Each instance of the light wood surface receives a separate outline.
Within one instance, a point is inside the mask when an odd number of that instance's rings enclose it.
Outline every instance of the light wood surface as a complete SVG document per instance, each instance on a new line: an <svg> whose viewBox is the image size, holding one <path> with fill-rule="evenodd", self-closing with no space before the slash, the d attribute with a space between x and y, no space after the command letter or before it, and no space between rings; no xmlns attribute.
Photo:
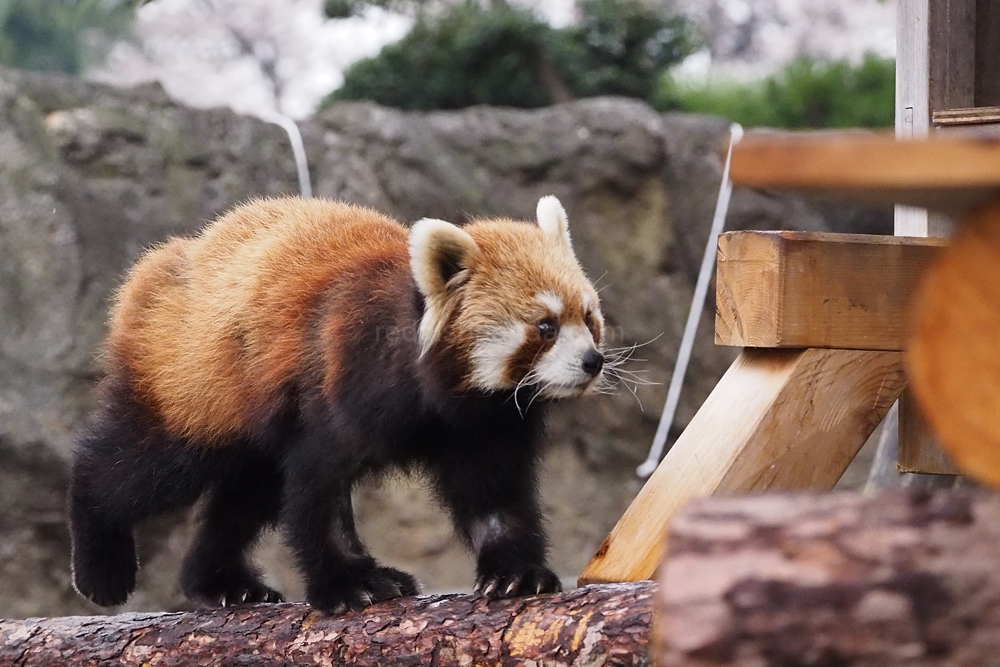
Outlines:
<svg viewBox="0 0 1000 667"><path fill-rule="evenodd" d="M716 308L716 344L747 347L811 347L883 350L902 350L906 340L910 299L920 276L949 242L943 239L795 232L728 232L719 238Z"/></svg>
<svg viewBox="0 0 1000 667"><path fill-rule="evenodd" d="M933 136L925 139L897 140L888 134L856 132L757 132L748 134L733 149L731 175L735 185L771 189L791 189L802 193L877 205L902 204L925 207L952 214L960 213L1000 195L1000 139L959 136Z"/></svg>
<svg viewBox="0 0 1000 667"><path fill-rule="evenodd" d="M964 667L997 665L1000 647L1000 498L988 492L920 490L865 497L856 494L786 495L733 499L709 498L687 506L672 526L668 555L660 571L655 601L652 660L659 667L848 667Z"/></svg>
<svg viewBox="0 0 1000 667"><path fill-rule="evenodd" d="M831 489L897 397L904 384L901 353L839 350L743 350L660 464L580 577L580 584L650 579L662 556L667 528L680 507L690 499L709 495L783 489Z"/></svg>
<svg viewBox="0 0 1000 667"><path fill-rule="evenodd" d="M917 295L914 334L909 350L908 361L913 387L926 418L953 462L964 474L1000 487L1000 202L971 215L948 251L928 273Z"/></svg>

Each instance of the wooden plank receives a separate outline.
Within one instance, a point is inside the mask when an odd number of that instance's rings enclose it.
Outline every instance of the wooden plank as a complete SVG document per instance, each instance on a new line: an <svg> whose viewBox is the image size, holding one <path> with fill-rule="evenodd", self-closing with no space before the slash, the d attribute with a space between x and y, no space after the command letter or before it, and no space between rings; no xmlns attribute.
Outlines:
<svg viewBox="0 0 1000 667"><path fill-rule="evenodd" d="M734 184L756 188L789 189L807 194L877 205L899 203L936 209L948 213L960 213L1000 195L1000 140L961 136L934 136L918 140L898 141L889 134L854 132L751 132L733 149L731 174Z"/></svg>
<svg viewBox="0 0 1000 667"><path fill-rule="evenodd" d="M580 584L649 579L662 558L667 528L681 505L693 498L716 494L731 494L780 489L831 489L899 394L905 382L900 352L885 352L809 349L803 350L746 350L738 357L642 489L580 577Z"/></svg>
<svg viewBox="0 0 1000 667"><path fill-rule="evenodd" d="M720 237L717 267L716 326L715 343L722 345L771 348L806 347L881 350L903 350L906 339L910 297L922 272L940 255L947 241L942 239L816 233L743 231L726 233Z"/></svg>
<svg viewBox="0 0 1000 667"><path fill-rule="evenodd" d="M934 126L975 125L993 123L1000 123L1000 106L991 106L989 107L954 108L934 111L932 117Z"/></svg>
<svg viewBox="0 0 1000 667"><path fill-rule="evenodd" d="M964 226L951 247L928 272L915 299L914 335L908 350L908 362L913 388L925 416L954 464L965 474L1000 487L1000 347L996 342L1000 326L1000 201L976 212Z"/></svg>
<svg viewBox="0 0 1000 667"><path fill-rule="evenodd" d="M995 0L978 0L976 20L976 56L975 71L976 87L975 106L1000 106L1000 4Z"/></svg>

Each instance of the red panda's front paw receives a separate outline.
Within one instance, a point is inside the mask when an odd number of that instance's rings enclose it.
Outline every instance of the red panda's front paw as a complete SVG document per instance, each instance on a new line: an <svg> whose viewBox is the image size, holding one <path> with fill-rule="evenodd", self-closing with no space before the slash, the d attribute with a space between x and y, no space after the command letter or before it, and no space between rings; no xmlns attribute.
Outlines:
<svg viewBox="0 0 1000 667"><path fill-rule="evenodd" d="M349 611L359 611L373 604L396 598L417 595L420 589L418 582L410 575L397 569L386 567L373 567L362 569L354 569L335 577L331 576L321 585L311 585L307 593L307 602L315 608L335 614L340 614Z"/></svg>
<svg viewBox="0 0 1000 667"><path fill-rule="evenodd" d="M284 601L282 594L259 581L256 576L249 574L241 576L223 576L212 579L206 578L196 579L187 572L182 579L182 587L187 597L201 607L229 607L242 604L271 603L279 603Z"/></svg>
<svg viewBox="0 0 1000 667"><path fill-rule="evenodd" d="M502 599L527 595L533 595L558 592L562 590L561 582L556 574L544 566L528 566L520 570L506 573L483 574L479 576L474 589L474 593L483 595L490 599Z"/></svg>

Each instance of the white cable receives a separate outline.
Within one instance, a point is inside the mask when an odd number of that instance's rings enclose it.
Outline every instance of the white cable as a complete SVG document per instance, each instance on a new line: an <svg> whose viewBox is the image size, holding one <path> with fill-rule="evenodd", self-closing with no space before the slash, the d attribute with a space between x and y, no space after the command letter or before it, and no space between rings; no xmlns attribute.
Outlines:
<svg viewBox="0 0 1000 667"><path fill-rule="evenodd" d="M301 196L307 198L312 196L310 175L303 141L297 125L293 119L279 112L274 111L258 113L259 117L266 121L277 125L283 128L289 137L298 174L299 186Z"/></svg>
<svg viewBox="0 0 1000 667"><path fill-rule="evenodd" d="M635 471L640 478L647 478L657 467L665 445L670 428L673 423L684 379L691 354L697 329L704 307L711 275L715 265L717 250L718 238L723 229L732 190L732 183L729 178L730 164L733 146L743 137L743 128L735 123L730 126L731 136L712 224L696 285L695 290L674 369L668 389L665 405L648 457Z"/></svg>

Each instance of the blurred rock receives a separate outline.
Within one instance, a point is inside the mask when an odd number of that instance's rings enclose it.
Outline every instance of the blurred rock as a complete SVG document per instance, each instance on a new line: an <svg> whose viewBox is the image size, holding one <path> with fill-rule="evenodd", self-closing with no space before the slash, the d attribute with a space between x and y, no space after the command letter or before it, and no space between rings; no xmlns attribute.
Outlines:
<svg viewBox="0 0 1000 667"><path fill-rule="evenodd" d="M0 591L0 617L98 612L70 590L69 543L62 512L72 440L91 409L108 296L142 249L175 233L190 233L227 208L251 196L293 193L297 182L287 138L279 128L221 110L197 111L175 105L156 87L117 90L59 77L0 72ZM453 113L409 114L365 104L338 105L302 125L317 194L369 205L408 221L430 216L459 221L481 215L532 216L539 196L556 193L567 207L578 255L590 275L599 280L604 308L616 347L647 342L632 370L647 369L654 386L562 404L550 421L551 446L542 486L550 524L553 566L570 584L641 486L632 471L644 456L655 429L716 198L727 124L714 118L658 114L639 102L617 99L596 99L534 111L477 108ZM377 556L414 572L430 591L470 588L472 564L418 480L400 477L356 491L359 528ZM891 218L764 193L735 192L728 227L891 232ZM177 609L186 606L176 586L177 567L190 531L189 515L158 518L140 530L141 582L127 609ZM678 418L684 425L733 358L735 351L712 346L710 316L705 316ZM279 538L264 541L259 554L273 582L297 598L302 589Z"/></svg>

